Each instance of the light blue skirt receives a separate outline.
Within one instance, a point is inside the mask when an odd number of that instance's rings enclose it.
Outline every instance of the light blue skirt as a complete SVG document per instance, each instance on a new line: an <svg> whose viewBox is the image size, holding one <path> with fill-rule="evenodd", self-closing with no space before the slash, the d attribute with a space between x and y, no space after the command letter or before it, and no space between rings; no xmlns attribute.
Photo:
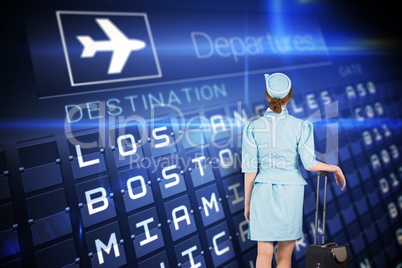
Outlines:
<svg viewBox="0 0 402 268"><path fill-rule="evenodd" d="M279 241L296 240L302 237L304 189L304 185L286 184L275 184L263 182L254 182L250 203L250 210L248 236L249 240L260 241Z"/></svg>

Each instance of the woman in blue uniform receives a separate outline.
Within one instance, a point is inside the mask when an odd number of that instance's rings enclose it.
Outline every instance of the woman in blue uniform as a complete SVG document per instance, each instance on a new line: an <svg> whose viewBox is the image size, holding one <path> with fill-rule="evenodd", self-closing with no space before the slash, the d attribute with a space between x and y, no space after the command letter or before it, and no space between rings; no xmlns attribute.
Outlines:
<svg viewBox="0 0 402 268"><path fill-rule="evenodd" d="M256 268L271 267L273 252L273 241L278 241L276 260L279 267L291 267L291 257L296 240L302 237L302 226L304 191L304 187L307 183L302 177L298 161L298 154L305 169L312 172L322 170L333 172L337 185L342 182L342 191L346 185L346 181L342 171L338 166L326 164L316 160L314 149L313 125L309 121L296 118L290 115L286 107L292 96L291 80L285 75L280 73L276 73L269 75L265 74L266 88L265 96L269 101L269 107L263 116L246 124L243 131L242 154L242 170L245 174L245 207L244 216L249 223L248 238L258 242L258 252L256 264Z"/></svg>

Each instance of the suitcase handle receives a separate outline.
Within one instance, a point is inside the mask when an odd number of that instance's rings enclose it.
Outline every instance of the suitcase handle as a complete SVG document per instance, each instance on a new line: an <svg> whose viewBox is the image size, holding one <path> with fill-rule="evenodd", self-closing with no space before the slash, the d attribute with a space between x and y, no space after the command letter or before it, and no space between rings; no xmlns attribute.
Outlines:
<svg viewBox="0 0 402 268"><path fill-rule="evenodd" d="M327 189L327 184L329 172L320 170L321 171L317 171L318 178L317 179L317 191L316 202L315 221L315 231L314 244L317 245L318 229L318 217L319 201L320 181L320 176L323 175L325 176L325 186L324 195L323 214L323 219L322 244L325 244L325 231L326 213L326 209Z"/></svg>
<svg viewBox="0 0 402 268"><path fill-rule="evenodd" d="M324 248L335 246L338 246L337 243L333 242L330 243L322 245L323 249Z"/></svg>

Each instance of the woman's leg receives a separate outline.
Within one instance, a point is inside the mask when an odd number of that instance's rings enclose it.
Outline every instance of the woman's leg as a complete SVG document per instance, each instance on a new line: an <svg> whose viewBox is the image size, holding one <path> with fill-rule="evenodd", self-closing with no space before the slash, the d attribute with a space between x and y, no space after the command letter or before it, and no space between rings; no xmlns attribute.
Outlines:
<svg viewBox="0 0 402 268"><path fill-rule="evenodd" d="M292 254L296 240L291 240L289 241L279 241L278 244L276 257L277 263L277 268L290 268L291 266L291 260Z"/></svg>
<svg viewBox="0 0 402 268"><path fill-rule="evenodd" d="M256 263L256 268L269 268L273 267L271 265L273 253L273 242L263 241L258 241L258 251Z"/></svg>

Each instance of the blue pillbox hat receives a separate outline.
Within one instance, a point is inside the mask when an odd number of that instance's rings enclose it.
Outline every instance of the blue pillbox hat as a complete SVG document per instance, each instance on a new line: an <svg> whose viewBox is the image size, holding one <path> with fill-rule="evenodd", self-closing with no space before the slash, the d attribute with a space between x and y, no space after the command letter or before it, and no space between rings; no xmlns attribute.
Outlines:
<svg viewBox="0 0 402 268"><path fill-rule="evenodd" d="M289 77L282 73L273 73L275 74L267 75L269 74L264 74L266 83L266 89L269 95L274 98L282 98L286 96L289 92L291 87L291 82L289 78Z"/></svg>

